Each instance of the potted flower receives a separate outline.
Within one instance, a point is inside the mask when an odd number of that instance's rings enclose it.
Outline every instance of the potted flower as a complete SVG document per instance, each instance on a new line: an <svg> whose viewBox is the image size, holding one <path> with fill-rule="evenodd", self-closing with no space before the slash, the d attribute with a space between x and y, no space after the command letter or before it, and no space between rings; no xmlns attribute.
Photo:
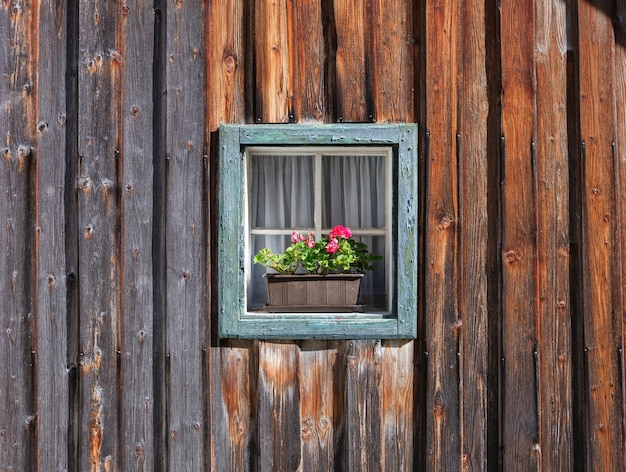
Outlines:
<svg viewBox="0 0 626 472"><path fill-rule="evenodd" d="M359 309L357 303L361 280L365 272L373 269L373 263L382 258L370 252L366 244L353 239L351 229L337 224L328 235L315 242L313 233L304 235L296 231L292 233L290 246L282 253L273 253L266 247L255 255L254 262L274 270L275 274L265 274L268 290L268 306L275 311L355 311Z"/></svg>

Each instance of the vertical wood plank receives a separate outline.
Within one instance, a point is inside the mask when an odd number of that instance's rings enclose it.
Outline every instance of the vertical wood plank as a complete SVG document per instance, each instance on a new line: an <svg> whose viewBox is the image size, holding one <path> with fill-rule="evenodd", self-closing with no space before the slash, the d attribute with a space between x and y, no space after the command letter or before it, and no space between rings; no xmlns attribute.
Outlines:
<svg viewBox="0 0 626 472"><path fill-rule="evenodd" d="M341 356L336 344L322 341L304 341L301 347L298 366L300 389L300 413L302 420L301 432L302 440L302 470L335 470L335 446L337 442L338 434L337 427L341 412L339 408L343 392L341 388L341 375L337 375L341 368Z"/></svg>
<svg viewBox="0 0 626 472"><path fill-rule="evenodd" d="M615 85L616 107L616 123L626 123L626 0L615 0L614 5L614 16L613 20L615 31ZM625 317L626 303L626 262L622 259L626 253L626 136L626 126L616 126L618 178L616 186L618 202L620 209L619 227L621 234L621 251L622 257L620 258L622 283L621 284L621 296L623 313ZM622 410L626 409L626 377L623 347L619 357L621 364ZM626 432L626 412L621 421ZM626 448L621 462L626 465ZM624 336L626 336L626 324L623 329Z"/></svg>
<svg viewBox="0 0 626 472"><path fill-rule="evenodd" d="M291 102L289 115L291 121L302 123L323 121L326 115L325 104L325 67L326 57L324 31L322 20L322 3L317 0L303 0L291 3L292 13L292 31L289 43L293 58L292 71L293 96Z"/></svg>
<svg viewBox="0 0 626 472"><path fill-rule="evenodd" d="M7 38L0 54L0 144L0 158L2 162L0 172L0 294L2 301L0 312L0 357L3 367L0 373L0 468L7 470L35 470L34 452L36 448L35 435L37 423L34 376L36 369L32 366L36 359L34 329L36 286L36 254L32 244L36 239L34 219L36 212L36 159L37 77L38 40L31 32L36 29L37 6L11 1L0 4L0 30Z"/></svg>
<svg viewBox="0 0 626 472"><path fill-rule="evenodd" d="M371 35L371 30L366 22L367 7L368 3L360 0L334 0L334 16L337 44L335 61L336 65L336 98L337 120L345 122L367 122L372 115L371 104L367 102L368 79L371 73L371 57L366 49L365 38Z"/></svg>
<svg viewBox="0 0 626 472"><path fill-rule="evenodd" d="M623 353L623 300L620 294L622 287L620 269L621 254L620 226L617 183L618 171L615 152L616 129L614 60L615 54L613 30L610 17L607 13L612 11L612 1L600 0L592 3L580 2L578 6L579 57L581 137L583 142L583 188L582 271L585 365L587 376L586 394L587 408L585 422L587 433L587 469L623 470L625 443L623 424L624 410L621 404L623 400L622 382L620 378L620 360Z"/></svg>
<svg viewBox="0 0 626 472"><path fill-rule="evenodd" d="M290 49L289 38L290 18L287 0L260 0L254 3L255 13L255 50L256 72L256 116L257 122L268 123L285 123L289 121L290 96L292 95Z"/></svg>
<svg viewBox="0 0 626 472"><path fill-rule="evenodd" d="M566 5L559 1L537 0L535 37L537 128L536 157L536 212L537 238L536 299L538 368L539 378L539 426L542 470L573 470L572 382L571 315L569 272L569 172L567 126L567 62Z"/></svg>
<svg viewBox="0 0 626 472"><path fill-rule="evenodd" d="M100 470L120 467L120 406L119 387L121 371L120 356L120 328L123 324L123 314L120 308L122 287L120 250L122 239L120 196L122 166L120 116L122 101L123 51L117 37L121 10L111 3L82 3L79 13L78 114L78 149L80 157L78 173L79 289L80 336L79 423L79 469L84 470Z"/></svg>
<svg viewBox="0 0 626 472"><path fill-rule="evenodd" d="M301 421L299 402L299 353L297 345L290 343L281 344L266 342L259 342L259 374L257 415L258 443L259 454L257 467L260 472L269 472L277 470L290 471L299 470L302 458L301 441Z"/></svg>
<svg viewBox="0 0 626 472"><path fill-rule="evenodd" d="M166 19L166 107L164 111L166 122L166 217L166 317L164 321L166 358L166 372L164 378L166 383L167 435L167 462L171 470L201 470L206 467L205 428L204 394L209 391L204 382L205 370L203 350L207 345L207 256L205 168L204 157L207 152L205 86L206 57L204 29L205 25L205 1L189 0L167 4Z"/></svg>
<svg viewBox="0 0 626 472"><path fill-rule="evenodd" d="M427 2L425 12L425 35L426 39L425 70L426 92L426 128L430 134L429 147L426 163L426 178L429 183L425 204L425 279L424 283L426 350L428 356L426 368L426 468L434 470L455 470L459 468L461 451L460 432L460 410L458 348L458 300L455 296L457 285L456 259L457 255L458 208L457 155L455 130L457 126L457 86L458 64L457 50L458 32L453 25L458 24L458 4L442 1Z"/></svg>
<svg viewBox="0 0 626 472"><path fill-rule="evenodd" d="M373 120L379 122L414 122L414 98L413 94L414 78L413 2L409 2L402 0L372 0L370 12L372 39L371 53L372 57L371 72L372 76L371 99L373 106Z"/></svg>
<svg viewBox="0 0 626 472"><path fill-rule="evenodd" d="M252 434L253 408L251 384L256 374L251 370L257 368L250 356L251 349L239 343L232 342L229 346L212 349L211 376L211 432L212 436L211 453L211 463L214 470L232 470L243 471L250 470L254 451L252 440Z"/></svg>
<svg viewBox="0 0 626 472"><path fill-rule="evenodd" d="M122 203L124 239L121 243L123 266L123 320L121 324L122 354L121 404L122 416L120 439L124 446L121 470L153 470L155 453L152 422L154 410L153 387L153 276L152 253L153 191L153 136L145 131L153 127L153 61L154 15L152 5L138 0L125 2L121 9L122 19L124 75L124 98L122 114L123 134L123 176L120 182Z"/></svg>
<svg viewBox="0 0 626 472"><path fill-rule="evenodd" d="M495 364L491 360L498 354L493 352L494 343L489 339L490 319L487 300L489 287L488 268L489 251L488 176L489 159L487 133L489 108L486 69L486 8L484 3L465 2L462 8L459 26L464 47L461 62L462 83L460 87L459 164L459 209L461 221L466 223L459 226L459 259L458 263L459 283L458 290L461 324L454 327L460 330L461 377L462 457L463 470L488 470L488 448L496 446L489 444L489 430L497 427L488 421L495 416L496 405L490 403L489 388L498 385L491 381L489 369Z"/></svg>
<svg viewBox="0 0 626 472"><path fill-rule="evenodd" d="M389 472L400 471L412 471L416 469L413 464L413 427L414 401L413 397L414 381L413 367L414 341L394 341L383 342L381 362L382 404L381 423L382 421L383 465L382 469Z"/></svg>
<svg viewBox="0 0 626 472"><path fill-rule="evenodd" d="M229 0L214 0L209 3L208 11L207 44L207 95L209 119L209 132L215 132L221 123L236 123L244 117L244 95L243 91L244 71L244 63L247 59L244 47L244 2L233 2Z"/></svg>
<svg viewBox="0 0 626 472"><path fill-rule="evenodd" d="M348 350L345 357L345 404L344 408L346 441L342 452L343 460L342 469L370 471L383 469L383 414L381 402L382 398L382 351L380 343L359 340L349 341Z"/></svg>
<svg viewBox="0 0 626 472"><path fill-rule="evenodd" d="M534 277L536 252L533 189L533 159L531 144L534 138L534 113L533 109L534 79L534 2L505 2L501 4L502 60L502 129L504 144L502 190L502 321L502 348L503 368L501 384L502 418L502 458L504 470L520 469L529 470L540 468L538 443L537 388L535 353L537 348L535 334L535 288Z"/></svg>
<svg viewBox="0 0 626 472"><path fill-rule="evenodd" d="M37 470L69 470L68 456L69 416L68 351L66 279L65 236L66 211L64 203L65 189L66 122L67 118L65 84L67 61L66 10L52 2L43 2L38 13L38 47L43 53L38 56L37 119L37 200L36 204L37 266L37 329L36 344L37 450Z"/></svg>

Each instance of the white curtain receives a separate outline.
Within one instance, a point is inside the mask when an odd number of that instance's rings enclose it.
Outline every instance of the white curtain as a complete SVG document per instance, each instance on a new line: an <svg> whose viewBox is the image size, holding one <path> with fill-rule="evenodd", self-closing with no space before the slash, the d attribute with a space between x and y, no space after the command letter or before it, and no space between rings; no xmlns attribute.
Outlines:
<svg viewBox="0 0 626 472"><path fill-rule="evenodd" d="M249 193L250 225L252 229L269 229L298 230L304 232L314 231L315 187L315 158L311 156L256 156L251 160ZM384 229L386 222L386 160L384 156L323 156L322 161L322 226L325 231L338 224L349 227L357 234L359 229ZM386 306L385 265L384 260L376 264L375 270L367 274L363 281L361 291L361 302L367 305ZM259 266L252 266L248 296L251 308L259 308L266 303L265 281L261 278L266 269ZM282 252L290 243L290 235L252 235L251 240L252 256L261 249L267 247L274 252ZM359 236L355 234L355 239L365 242L374 253L385 256L385 236Z"/></svg>

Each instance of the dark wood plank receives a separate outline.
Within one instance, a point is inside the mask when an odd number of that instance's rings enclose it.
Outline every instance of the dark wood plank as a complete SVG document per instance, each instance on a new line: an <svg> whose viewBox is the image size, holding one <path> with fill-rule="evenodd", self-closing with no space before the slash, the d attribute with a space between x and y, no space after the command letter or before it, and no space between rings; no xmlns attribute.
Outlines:
<svg viewBox="0 0 626 472"><path fill-rule="evenodd" d="M121 366L122 372L121 387L121 400L122 419L120 435L124 445L121 470L153 470L155 454L153 431L154 400L153 395L153 267L152 260L153 182L153 136L144 130L153 128L153 59L154 17L153 6L142 1L127 1L121 9L122 17L121 30L124 53L124 100L122 113L123 119L122 177L120 181L123 216L122 224L124 236L121 247L123 264L123 320L120 327L122 343Z"/></svg>
<svg viewBox="0 0 626 472"><path fill-rule="evenodd" d="M340 450L342 459L341 469L346 470L380 470L383 465L383 443L382 378L382 367L380 363L382 356L381 346L379 342L356 340L350 341L345 356L345 383L344 406L345 442Z"/></svg>
<svg viewBox="0 0 626 472"><path fill-rule="evenodd" d="M461 347L462 451L463 470L488 470L489 429L495 429L495 425L489 423L489 417L495 417L497 406L490 402L489 388L496 386L489 380L490 368L495 364L489 360L497 356L489 339L490 325L490 315L488 307L488 260L492 249L489 245L488 180L489 154L487 150L488 118L488 89L486 71L486 8L484 3L466 2L462 8L459 26L462 35L463 55L461 69L462 77L460 110L459 147L459 209L462 221L468 222L459 227L459 287L458 292L461 323L455 324L453 328L459 330L461 338Z"/></svg>
<svg viewBox="0 0 626 472"><path fill-rule="evenodd" d="M78 164L78 231L80 235L78 244L80 376L79 381L78 468L82 470L113 469L121 466L120 424L120 348L120 329L122 324L121 297L122 286L120 249L122 241L120 194L122 166L120 116L122 101L122 84L123 51L117 37L121 13L115 4L88 3L81 7L79 14L78 109L78 150L80 157Z"/></svg>
<svg viewBox="0 0 626 472"><path fill-rule="evenodd" d="M537 343L539 384L539 423L542 470L573 470L573 453L572 358L570 285L569 228L569 171L567 125L567 70L566 5L559 2L537 0L536 5L535 49L537 90L536 97L537 114L536 171L537 267L536 272Z"/></svg>
<svg viewBox="0 0 626 472"><path fill-rule="evenodd" d="M426 106L426 130L430 135L426 160L426 180L430 183L426 193L425 210L425 271L424 290L425 308L424 333L430 333L426 336L425 349L428 356L426 368L426 445L426 468L434 470L455 470L459 465L461 449L460 434L460 410L458 350L459 332L454 327L459 323L458 312L458 300L455 296L457 284L457 275L458 188L456 136L457 111L456 107L458 66L457 62L458 32L452 25L458 24L458 13L456 5L443 1L428 2L425 11L425 33L428 49L425 54Z"/></svg>
<svg viewBox="0 0 626 472"><path fill-rule="evenodd" d="M620 218L616 185L618 175L617 156L614 151L617 125L615 121L614 98L615 83L614 72L615 51L612 22L607 13L612 11L612 1L603 0L592 3L580 2L578 6L580 100L581 134L583 146L582 178L583 182L582 215L582 271L585 365L587 376L586 394L587 408L585 419L587 469L619 470L624 468L624 450L626 446L623 425L624 410L621 404L623 396L620 362L623 346L623 299L620 293L623 289L620 275L620 239L619 232Z"/></svg>
<svg viewBox="0 0 626 472"><path fill-rule="evenodd" d="M325 70L326 56L322 11L322 3L317 0L303 0L291 3L292 26L289 44L292 57L292 72L293 96L290 103L289 120L301 123L316 122L322 122L326 118L325 101L326 86L325 81L326 68Z"/></svg>
<svg viewBox="0 0 626 472"><path fill-rule="evenodd" d="M38 46L41 53L37 59L38 84L37 91L37 189L36 215L37 253L37 330L36 343L37 449L38 470L69 470L68 455L69 413L68 350L65 241L66 227L66 212L64 201L66 182L66 108L65 77L67 64L66 35L66 11L52 3L41 3L38 13Z"/></svg>
<svg viewBox="0 0 626 472"><path fill-rule="evenodd" d="M216 0L209 3L207 37L207 67L210 72L207 76L207 99L209 107L209 132L215 132L221 123L236 123L244 117L244 62L246 58L246 52L244 46L244 2L233 2L229 0Z"/></svg>
<svg viewBox="0 0 626 472"><path fill-rule="evenodd" d="M260 472L269 472L277 470L288 471L295 471L300 469L302 457L301 448L301 427L302 419L300 414L299 393L299 353L297 345L291 342L282 344L261 341L259 345L259 360L257 420L258 460L256 467Z"/></svg>
<svg viewBox="0 0 626 472"><path fill-rule="evenodd" d="M255 27L254 38L256 70L256 121L264 123L285 123L289 121L289 103L292 92L289 29L291 24L287 0L260 0L254 3Z"/></svg>
<svg viewBox="0 0 626 472"><path fill-rule="evenodd" d="M365 38L370 37L372 32L367 22L367 3L360 0L334 0L334 22L337 41L335 63L336 68L335 91L336 99L337 121L350 122L368 122L372 113L371 104L367 105L368 88L367 79L370 74L370 69L365 42Z"/></svg>
<svg viewBox="0 0 626 472"><path fill-rule="evenodd" d="M371 82L370 99L373 105L372 119L378 122L416 122L413 91L414 85L414 68L413 13L414 3L403 0L372 0L370 12L371 38L372 42L366 57L371 55Z"/></svg>
<svg viewBox="0 0 626 472"><path fill-rule="evenodd" d="M170 470L201 470L208 467L204 459L209 457L205 442L206 429L204 399L209 390L205 377L204 350L208 346L207 331L207 278L206 173L204 157L207 153L205 74L206 69L205 44L205 2L193 0L185 2L168 3L166 15L166 102L165 113L166 185L165 246L167 264L166 273L165 353L167 357L165 377L166 397L167 464Z"/></svg>
<svg viewBox="0 0 626 472"><path fill-rule="evenodd" d="M36 239L35 227L36 183L36 124L37 96L36 92L38 43L32 31L37 29L33 20L37 15L35 6L10 2L0 6L0 30L6 39L0 55L0 143L0 296L2 303L0 314L0 357L3 367L0 371L0 468L7 470L35 470L35 460L37 419L34 393L35 371L33 365L36 360L34 329L37 289L35 275L36 247L31 247Z"/></svg>

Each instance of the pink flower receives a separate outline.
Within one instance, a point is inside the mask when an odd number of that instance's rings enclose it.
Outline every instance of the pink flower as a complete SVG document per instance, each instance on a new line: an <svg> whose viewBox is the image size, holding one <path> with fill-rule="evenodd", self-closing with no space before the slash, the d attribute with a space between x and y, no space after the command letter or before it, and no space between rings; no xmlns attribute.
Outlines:
<svg viewBox="0 0 626 472"><path fill-rule="evenodd" d="M300 236L298 232L297 231L293 231L291 236L291 240L292 244L296 244L299 240L299 236Z"/></svg>
<svg viewBox="0 0 626 472"><path fill-rule="evenodd" d="M352 237L352 234L350 228L345 227L341 225L336 225L331 231L329 235L329 238L341 238L348 239Z"/></svg>
<svg viewBox="0 0 626 472"><path fill-rule="evenodd" d="M338 242L336 238L332 238L328 243L326 248L326 252L332 254L336 253L338 249Z"/></svg>
<svg viewBox="0 0 626 472"><path fill-rule="evenodd" d="M306 244L308 248L312 248L315 246L314 235L313 233L309 233L307 238L306 239Z"/></svg>

